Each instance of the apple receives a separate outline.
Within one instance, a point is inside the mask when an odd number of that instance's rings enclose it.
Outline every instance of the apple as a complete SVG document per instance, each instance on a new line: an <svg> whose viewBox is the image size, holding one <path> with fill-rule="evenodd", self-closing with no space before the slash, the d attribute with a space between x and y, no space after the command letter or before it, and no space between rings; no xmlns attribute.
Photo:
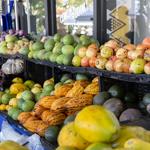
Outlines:
<svg viewBox="0 0 150 150"><path fill-rule="evenodd" d="M117 72L121 72L119 73L123 72L123 64L124 64L122 59L117 59L114 63L113 68L114 66L114 70Z"/></svg>
<svg viewBox="0 0 150 150"><path fill-rule="evenodd" d="M105 66L108 60L106 58L102 57L98 58L96 60L96 67L99 69L105 69Z"/></svg>
<svg viewBox="0 0 150 150"><path fill-rule="evenodd" d="M122 59L126 58L128 54L128 50L123 48L119 48L116 53L116 57L120 59Z"/></svg>
<svg viewBox="0 0 150 150"><path fill-rule="evenodd" d="M97 50L93 48L88 48L86 52L86 56L89 58L96 57L97 53Z"/></svg>
<svg viewBox="0 0 150 150"><path fill-rule="evenodd" d="M150 49L149 49L147 50L146 50L144 54L144 58L146 61L150 61Z"/></svg>
<svg viewBox="0 0 150 150"><path fill-rule="evenodd" d="M113 49L115 49L120 46L119 45L115 40L111 40L107 42L104 44L104 46L109 47Z"/></svg>
<svg viewBox="0 0 150 150"><path fill-rule="evenodd" d="M130 70L131 60L127 58L123 60L123 72L125 73L129 73L130 72L129 68Z"/></svg>
<svg viewBox="0 0 150 150"><path fill-rule="evenodd" d="M123 47L124 48L128 50L128 51L133 50L137 49L136 48L136 46L132 44L128 44Z"/></svg>
<svg viewBox="0 0 150 150"><path fill-rule="evenodd" d="M130 50L129 52L128 50L128 58L132 60L133 60L133 58L134 50Z"/></svg>
<svg viewBox="0 0 150 150"><path fill-rule="evenodd" d="M81 66L84 67L88 67L89 65L89 58L85 56L85 58L84 56L81 60Z"/></svg>
<svg viewBox="0 0 150 150"><path fill-rule="evenodd" d="M150 75L150 62L146 63L148 64L145 64L144 68L144 72L149 75Z"/></svg>
<svg viewBox="0 0 150 150"><path fill-rule="evenodd" d="M95 67L96 59L96 57L92 57L91 59L90 57L89 63L90 68L91 67Z"/></svg>
<svg viewBox="0 0 150 150"><path fill-rule="evenodd" d="M148 47L146 48L150 48L150 37L146 37L146 39L145 37L142 43Z"/></svg>
<svg viewBox="0 0 150 150"><path fill-rule="evenodd" d="M85 55L86 57L86 54L87 48L85 47L83 47L79 49L78 52L78 57L79 55L82 59Z"/></svg>
<svg viewBox="0 0 150 150"><path fill-rule="evenodd" d="M73 66L80 67L81 63L81 57L76 55L76 56L73 57L72 62Z"/></svg>
<svg viewBox="0 0 150 150"><path fill-rule="evenodd" d="M88 47L88 48L92 48L96 50L97 52L98 50L98 48L96 43L92 43L94 44L90 44Z"/></svg>
<svg viewBox="0 0 150 150"><path fill-rule="evenodd" d="M114 63L117 59L117 57L116 56L112 56L111 58L110 56L110 60L114 61L112 62Z"/></svg>
<svg viewBox="0 0 150 150"><path fill-rule="evenodd" d="M146 50L147 48L147 46L143 44L139 44L138 46L137 44L136 50Z"/></svg>
<svg viewBox="0 0 150 150"><path fill-rule="evenodd" d="M109 47L104 46L101 50L101 56L105 58L110 58L113 54L113 49Z"/></svg>
<svg viewBox="0 0 150 150"><path fill-rule="evenodd" d="M136 74L140 74L144 72L144 68L145 64L146 63L144 59L140 58L136 58L135 60L131 62L130 71L131 72Z"/></svg>
<svg viewBox="0 0 150 150"><path fill-rule="evenodd" d="M106 70L111 71L113 71L113 62L114 64L113 60L109 60L108 62L107 60L106 66L105 64Z"/></svg>

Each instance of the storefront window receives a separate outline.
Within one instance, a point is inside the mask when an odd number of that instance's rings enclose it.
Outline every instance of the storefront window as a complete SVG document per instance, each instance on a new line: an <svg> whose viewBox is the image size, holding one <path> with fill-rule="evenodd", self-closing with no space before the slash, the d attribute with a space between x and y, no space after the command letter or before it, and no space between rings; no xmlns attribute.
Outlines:
<svg viewBox="0 0 150 150"><path fill-rule="evenodd" d="M135 44L141 42L143 39L144 38L150 35L150 1L148 0L107 0L107 32L108 38L112 38L118 40L119 42L126 43L134 42Z"/></svg>
<svg viewBox="0 0 150 150"><path fill-rule="evenodd" d="M45 14L44 1L42 0L30 0L30 5L31 21L31 31L36 33L42 35L46 33L45 28ZM26 0L24 3L24 4L26 12L27 15L27 9L28 9L26 4Z"/></svg>
<svg viewBox="0 0 150 150"><path fill-rule="evenodd" d="M78 34L83 34L92 35L93 33L93 0L56 0L56 4L57 22L57 26L58 32L62 33L63 34L67 33Z"/></svg>
<svg viewBox="0 0 150 150"><path fill-rule="evenodd" d="M134 34L135 43L141 42L145 37L149 37L150 35L150 1L148 0L136 0L135 2L136 10L135 8L136 12L136 15L134 24L135 28L134 31L135 29L135 36Z"/></svg>

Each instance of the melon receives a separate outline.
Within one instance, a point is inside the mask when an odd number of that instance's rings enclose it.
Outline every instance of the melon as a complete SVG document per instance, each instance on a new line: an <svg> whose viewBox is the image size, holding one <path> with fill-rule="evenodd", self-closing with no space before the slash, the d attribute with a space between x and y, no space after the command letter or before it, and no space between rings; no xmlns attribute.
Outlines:
<svg viewBox="0 0 150 150"><path fill-rule="evenodd" d="M63 64L66 65L71 65L72 63L72 55L64 55L63 60Z"/></svg>
<svg viewBox="0 0 150 150"><path fill-rule="evenodd" d="M63 64L63 61L64 55L62 54L60 55L56 58L56 62L59 64Z"/></svg>
<svg viewBox="0 0 150 150"><path fill-rule="evenodd" d="M76 118L75 121L75 128L76 130L79 134L81 136L86 140L89 142L93 143L96 142L111 142L117 139L119 135L120 127L120 125L117 118L116 118L114 114L105 108L101 106L96 105L92 105L85 108L78 113Z"/></svg>
<svg viewBox="0 0 150 150"><path fill-rule="evenodd" d="M63 44L62 43L58 43L53 49L53 53L60 54L61 54L61 50L63 46Z"/></svg>
<svg viewBox="0 0 150 150"><path fill-rule="evenodd" d="M59 146L73 147L78 149L81 150L85 149L89 144L86 140L81 137L75 129L74 123L72 122L70 123L69 123L62 128L59 134L58 138L58 142Z"/></svg>
<svg viewBox="0 0 150 150"><path fill-rule="evenodd" d="M74 52L74 47L71 45L66 45L62 47L62 53L65 55L72 55Z"/></svg>
<svg viewBox="0 0 150 150"><path fill-rule="evenodd" d="M72 45L74 43L74 39L72 35L71 35L68 34L64 36L63 39L62 39L64 44L67 45Z"/></svg>
<svg viewBox="0 0 150 150"><path fill-rule="evenodd" d="M32 49L33 51L37 51L43 49L44 48L44 44L41 42L38 41L36 42L32 45Z"/></svg>
<svg viewBox="0 0 150 150"><path fill-rule="evenodd" d="M29 51L29 48L27 47L22 47L19 51L20 54L24 55L28 55Z"/></svg>
<svg viewBox="0 0 150 150"><path fill-rule="evenodd" d="M55 44L55 43L54 39L49 39L45 42L44 47L47 51L51 51L53 48Z"/></svg>
<svg viewBox="0 0 150 150"><path fill-rule="evenodd" d="M62 37L61 34L57 33L54 35L54 41L56 42L60 42Z"/></svg>

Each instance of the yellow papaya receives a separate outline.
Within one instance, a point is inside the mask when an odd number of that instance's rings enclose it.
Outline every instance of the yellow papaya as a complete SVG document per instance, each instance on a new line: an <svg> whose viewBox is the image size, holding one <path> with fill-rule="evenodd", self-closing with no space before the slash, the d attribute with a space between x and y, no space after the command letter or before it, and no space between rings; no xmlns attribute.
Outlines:
<svg viewBox="0 0 150 150"><path fill-rule="evenodd" d="M149 143L137 138L131 138L133 139L129 139L129 140L125 142L124 147L124 148L128 148L134 150L150 150L150 143Z"/></svg>
<svg viewBox="0 0 150 150"><path fill-rule="evenodd" d="M26 90L26 86L24 84L20 83L15 83L11 85L10 88L10 93L13 94L18 94L20 92L24 92L22 91Z"/></svg>
<svg viewBox="0 0 150 150"><path fill-rule="evenodd" d="M138 138L148 142L150 142L150 132L141 127L137 126L122 126L120 130L120 136L117 140L113 142L112 147L116 148L120 148L123 147L125 142L129 139L134 138Z"/></svg>
<svg viewBox="0 0 150 150"><path fill-rule="evenodd" d="M70 123L69 123L62 128L59 134L58 138L58 142L59 146L69 147L73 147L78 149L81 150L85 149L89 144L89 143L80 136L76 131L74 127L74 123L72 122Z"/></svg>
<svg viewBox="0 0 150 150"><path fill-rule="evenodd" d="M65 147L61 146L63 147L60 146L55 149L57 150L78 150L76 148L70 147Z"/></svg>
<svg viewBox="0 0 150 150"><path fill-rule="evenodd" d="M90 145L84 150L112 150L112 147L111 149L110 145L102 143L94 143Z"/></svg>
<svg viewBox="0 0 150 150"><path fill-rule="evenodd" d="M120 129L120 125L117 118L116 118L114 114L105 108L101 106L96 105L92 105L85 108L78 113L76 118L75 121L75 128L78 133L86 140L91 143L101 142L104 143L112 142L118 138Z"/></svg>
<svg viewBox="0 0 150 150"><path fill-rule="evenodd" d="M28 150L28 149L20 145L15 142L11 141L7 141L0 143L0 150Z"/></svg>

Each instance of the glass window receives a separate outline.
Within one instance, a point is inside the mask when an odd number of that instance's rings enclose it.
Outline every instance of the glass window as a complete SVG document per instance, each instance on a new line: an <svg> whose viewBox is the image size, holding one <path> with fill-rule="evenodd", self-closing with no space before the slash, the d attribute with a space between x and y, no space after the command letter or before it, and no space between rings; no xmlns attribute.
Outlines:
<svg viewBox="0 0 150 150"><path fill-rule="evenodd" d="M92 35L93 33L93 0L56 0L56 4L57 22L57 28L58 32L62 33L63 34L67 33L78 34L83 34Z"/></svg>
<svg viewBox="0 0 150 150"><path fill-rule="evenodd" d="M42 35L46 33L45 28L45 12L44 1L42 0L30 0L30 5L31 21L31 31L36 33ZM24 1L25 11L26 9L26 13L27 15L27 10L26 1Z"/></svg>
<svg viewBox="0 0 150 150"><path fill-rule="evenodd" d="M135 20L134 24L135 28L134 29L135 33L134 35L135 43L141 42L145 37L149 37L150 35L150 1L148 0L135 0Z"/></svg>
<svg viewBox="0 0 150 150"><path fill-rule="evenodd" d="M107 31L108 38L111 38L116 40L122 43L128 43L133 41L133 34L134 24L133 20L134 18L134 14L133 12L134 8L131 8L134 6L133 1L134 0L107 0Z"/></svg>
<svg viewBox="0 0 150 150"><path fill-rule="evenodd" d="M150 0L107 0L107 31L108 38L112 38L117 40L120 42L125 43L134 42L135 44L140 42L146 37L150 35Z"/></svg>

